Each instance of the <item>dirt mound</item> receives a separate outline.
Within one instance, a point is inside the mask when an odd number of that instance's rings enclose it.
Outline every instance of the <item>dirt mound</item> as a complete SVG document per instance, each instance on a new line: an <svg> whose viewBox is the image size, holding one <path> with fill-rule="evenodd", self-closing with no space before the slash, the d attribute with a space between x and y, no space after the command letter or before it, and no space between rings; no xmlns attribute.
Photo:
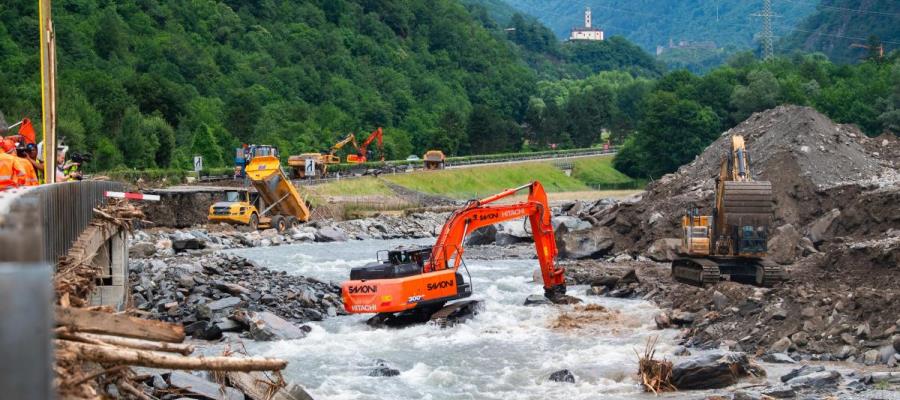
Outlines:
<svg viewBox="0 0 900 400"><path fill-rule="evenodd" d="M620 236L613 251L645 251L656 239L678 236L679 216L693 206L705 213L712 213L715 183L722 158L729 149L731 135L743 135L750 153L751 169L754 179L772 181L775 201L773 228L789 223L801 228L833 208L844 208L847 204L868 202L880 204L894 195L882 195L871 200L859 201L863 192L897 193L900 189L900 173L896 170L900 162L900 141L890 137L868 138L853 126L836 124L812 108L795 106L783 106L755 114L734 128L724 133L692 162L650 184L640 200L609 206L593 218L601 222L607 214L614 213L614 218L605 219ZM869 215L854 215L847 224L858 225L859 220L892 220L890 207L874 207L865 212Z"/></svg>

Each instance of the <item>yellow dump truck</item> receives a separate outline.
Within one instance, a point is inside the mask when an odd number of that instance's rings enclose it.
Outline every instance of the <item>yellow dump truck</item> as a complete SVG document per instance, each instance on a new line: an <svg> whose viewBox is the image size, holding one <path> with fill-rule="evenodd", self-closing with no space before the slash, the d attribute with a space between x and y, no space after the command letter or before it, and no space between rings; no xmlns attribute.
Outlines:
<svg viewBox="0 0 900 400"><path fill-rule="evenodd" d="M426 170L444 169L445 163L446 158L443 152L439 150L428 150L424 155L424 166Z"/></svg>
<svg viewBox="0 0 900 400"><path fill-rule="evenodd" d="M210 223L227 223L248 225L256 229L275 228L279 233L310 219L310 210L291 182L282 171L279 158L274 154L254 157L246 168L246 172L251 184L256 191L252 193L245 190L237 190L226 193L226 201L213 204L209 210L208 219Z"/></svg>

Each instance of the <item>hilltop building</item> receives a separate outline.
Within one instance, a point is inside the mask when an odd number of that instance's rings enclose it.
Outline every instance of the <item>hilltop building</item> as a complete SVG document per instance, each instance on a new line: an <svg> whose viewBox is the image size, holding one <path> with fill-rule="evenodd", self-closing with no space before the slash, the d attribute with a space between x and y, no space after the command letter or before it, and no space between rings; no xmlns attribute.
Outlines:
<svg viewBox="0 0 900 400"><path fill-rule="evenodd" d="M602 29L592 27L592 22L591 20L592 16L590 8L587 8L585 12L585 23L584 27L573 27L570 34L569 40L576 40L599 41L604 40L604 33Z"/></svg>

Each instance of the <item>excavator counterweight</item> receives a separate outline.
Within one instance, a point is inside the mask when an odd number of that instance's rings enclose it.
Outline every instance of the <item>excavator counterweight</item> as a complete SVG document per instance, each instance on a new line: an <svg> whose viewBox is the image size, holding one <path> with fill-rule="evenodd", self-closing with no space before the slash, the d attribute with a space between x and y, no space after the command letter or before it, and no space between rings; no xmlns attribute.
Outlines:
<svg viewBox="0 0 900 400"><path fill-rule="evenodd" d="M472 279L466 279L460 270L463 265L464 241L466 236L481 227L519 218L528 217L533 234L537 256L541 268L545 294L551 301L566 301L564 269L554 264L557 251L551 220L551 212L544 189L538 181L518 188L511 189L481 200L472 200L464 207L452 213L433 246L398 249L380 252L377 262L351 269L350 280L342 284L342 296L346 311L350 313L377 313L371 321L389 325L396 321L422 322L432 320L443 323L455 315L470 311L478 305L473 301L446 303L472 296ZM498 200L511 196L525 189L529 190L528 200L511 204L493 204Z"/></svg>

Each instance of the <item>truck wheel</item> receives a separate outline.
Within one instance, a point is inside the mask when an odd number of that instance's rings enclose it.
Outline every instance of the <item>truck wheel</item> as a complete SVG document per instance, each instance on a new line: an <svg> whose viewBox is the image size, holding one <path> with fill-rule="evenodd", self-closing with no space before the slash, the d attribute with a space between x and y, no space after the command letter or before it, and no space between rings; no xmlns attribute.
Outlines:
<svg viewBox="0 0 900 400"><path fill-rule="evenodd" d="M257 230L259 225L259 219L257 214L253 213L250 217L249 224L250 228L254 230Z"/></svg>
<svg viewBox="0 0 900 400"><path fill-rule="evenodd" d="M287 226L287 222L286 218L279 216L275 216L277 217L273 217L272 225L276 230L278 233L282 233L286 230Z"/></svg>
<svg viewBox="0 0 900 400"><path fill-rule="evenodd" d="M299 224L298 220L294 217L289 217L288 219L287 228L290 229L295 228L299 226Z"/></svg>

